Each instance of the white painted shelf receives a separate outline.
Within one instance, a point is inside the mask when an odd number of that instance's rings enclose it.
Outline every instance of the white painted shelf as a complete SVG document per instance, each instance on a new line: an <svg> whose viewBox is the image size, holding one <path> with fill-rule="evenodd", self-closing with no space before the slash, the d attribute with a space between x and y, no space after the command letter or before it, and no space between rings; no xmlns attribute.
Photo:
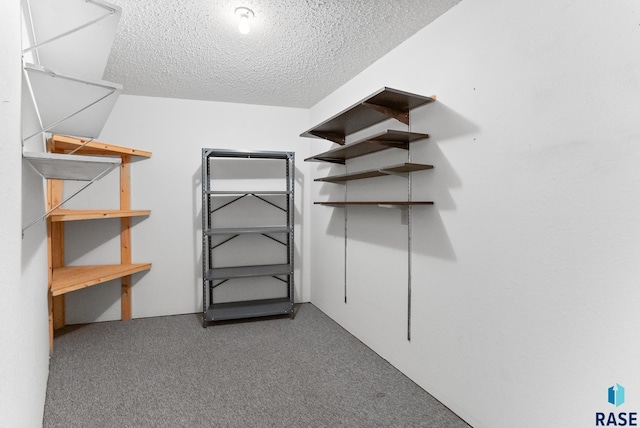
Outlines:
<svg viewBox="0 0 640 428"><path fill-rule="evenodd" d="M121 8L101 0L27 0L28 6L25 20L30 32L24 43L29 45L22 50L28 61L45 66L63 74L68 74L89 79L102 79L122 12Z"/></svg>
<svg viewBox="0 0 640 428"><path fill-rule="evenodd" d="M99 135L122 89L120 84L99 80L82 79L75 77L58 73L53 70L34 64L24 63L24 69L28 78L34 101L42 122L42 129L26 130L25 140L45 132L82 137L95 138Z"/></svg>
<svg viewBox="0 0 640 428"><path fill-rule="evenodd" d="M38 172L44 179L53 179L83 181L90 181L103 176L121 164L121 159L112 157L76 155L48 153L26 152L22 155Z"/></svg>

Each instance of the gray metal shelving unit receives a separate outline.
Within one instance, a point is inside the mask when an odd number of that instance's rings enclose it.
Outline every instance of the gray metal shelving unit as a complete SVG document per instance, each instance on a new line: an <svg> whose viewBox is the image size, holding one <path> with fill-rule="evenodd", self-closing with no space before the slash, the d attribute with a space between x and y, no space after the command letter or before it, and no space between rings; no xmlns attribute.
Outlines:
<svg viewBox="0 0 640 428"><path fill-rule="evenodd" d="M295 156L294 152L275 151L243 151L222 149L202 148L202 228L203 328L216 321L289 314L293 319L294 309L294 208ZM223 190L225 182L217 186L214 174L217 165L230 160L234 161L244 159L277 162L282 169L282 176L276 180L278 188L265 190ZM229 242L238 237L247 235L260 236L275 242L283 248L280 255L282 263L251 263L257 249L249 248L242 252L242 256L234 258L237 264L228 266L229 260L217 256L217 252L222 250ZM282 295L236 300L219 300L213 290L224 284L234 286L227 281L241 281L248 278L265 278L272 277L283 283ZM254 199L259 206L270 207L281 212L279 225L231 225L217 226L214 218L225 218L225 211L232 205L238 206L246 198ZM253 209L248 215L259 222L262 217L259 209ZM228 220L241 222L248 217L242 215ZM235 174L243 174L232 168Z"/></svg>

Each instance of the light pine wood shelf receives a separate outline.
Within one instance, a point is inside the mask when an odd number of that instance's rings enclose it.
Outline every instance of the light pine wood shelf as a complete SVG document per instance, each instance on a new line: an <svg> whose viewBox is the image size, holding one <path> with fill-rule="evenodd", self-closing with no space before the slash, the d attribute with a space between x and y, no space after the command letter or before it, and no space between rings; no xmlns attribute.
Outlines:
<svg viewBox="0 0 640 428"><path fill-rule="evenodd" d="M47 142L47 151L79 159L94 157L116 157L119 162L119 171L120 205L119 209L70 209L58 208L62 202L64 180L49 179L47 183L47 209L52 210L47 217L49 262L49 306L50 340L53 344L53 330L65 326L65 310L64 298L67 293L110 281L119 279L121 290L121 320L130 320L132 315L131 298L132 274L151 269L151 263L132 263L131 218L150 215L150 210L131 210L131 195L130 168L133 157L151 158L151 152L114 145L101 142L59 135L53 135ZM72 221L101 219L116 218L120 219L120 264L79 266L65 266L65 223Z"/></svg>
<svg viewBox="0 0 640 428"><path fill-rule="evenodd" d="M152 154L151 152L142 150L109 144L93 140L83 139L60 135L52 135L48 141L49 147L49 151L53 153L69 153L75 150L74 154L83 155L119 156L124 155L137 156L149 158Z"/></svg>
<svg viewBox="0 0 640 428"><path fill-rule="evenodd" d="M57 209L48 214L52 222L59 222L96 219L117 218L124 218L150 215L151 210L81 210Z"/></svg>
<svg viewBox="0 0 640 428"><path fill-rule="evenodd" d="M59 296L74 291L112 280L117 279L139 272L151 269L151 263L139 263L137 264L90 265L86 266L69 266L54 268L52 274L51 292L53 296Z"/></svg>

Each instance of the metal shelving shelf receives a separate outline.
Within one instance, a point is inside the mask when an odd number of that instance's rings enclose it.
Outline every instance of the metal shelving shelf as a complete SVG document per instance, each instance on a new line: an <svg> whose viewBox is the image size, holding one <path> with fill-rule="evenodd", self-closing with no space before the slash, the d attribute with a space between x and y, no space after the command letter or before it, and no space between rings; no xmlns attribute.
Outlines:
<svg viewBox="0 0 640 428"><path fill-rule="evenodd" d="M261 234L266 234L287 233L291 232L291 227L287 226L261 226L257 227L244 227L222 228L213 228L205 231L206 234L211 235L229 235L250 234L254 233Z"/></svg>
<svg viewBox="0 0 640 428"><path fill-rule="evenodd" d="M293 245L294 221L294 152L242 151L202 148L202 211L203 291L203 327L214 321L289 314L293 318L294 286L294 249ZM218 163L229 159L248 159L257 160L260 164L264 159L282 163L282 178L284 190L237 190L213 189L217 184L212 176L212 172ZM245 252L238 266L220 266L221 261L217 254L225 244L240 235L262 235L282 246L284 263L266 264L250 264L255 254L250 251ZM248 196L253 196L259 203L281 212L275 222L280 224L281 214L285 217L283 224L213 227L214 217L234 221L225 216L221 210ZM273 277L283 283L285 296L235 301L223 301L213 291L223 284L233 290L247 278ZM220 202L221 197L231 197L230 201L224 199ZM277 239L270 235L280 235ZM274 196L267 199L261 196Z"/></svg>
<svg viewBox="0 0 640 428"><path fill-rule="evenodd" d="M242 278L268 276L288 275L292 274L292 266L289 264L277 264L273 265L265 265L243 266L219 268L212 268L207 271L205 277L208 280L216 280L236 278Z"/></svg>
<svg viewBox="0 0 640 428"><path fill-rule="evenodd" d="M238 190L240 191L206 191L206 195L283 195L290 194L291 191L245 191Z"/></svg>
<svg viewBox="0 0 640 428"><path fill-rule="evenodd" d="M291 304L288 298L281 298L277 299L266 299L254 301L249 301L233 302L214 304L210 305L204 313L204 322L212 322L222 320L228 320L237 319L291 314Z"/></svg>

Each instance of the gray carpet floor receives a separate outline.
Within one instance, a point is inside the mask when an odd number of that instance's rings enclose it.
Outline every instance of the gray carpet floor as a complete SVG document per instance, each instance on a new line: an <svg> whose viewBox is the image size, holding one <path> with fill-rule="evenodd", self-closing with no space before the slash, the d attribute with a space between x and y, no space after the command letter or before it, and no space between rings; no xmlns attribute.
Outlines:
<svg viewBox="0 0 640 428"><path fill-rule="evenodd" d="M469 427L462 420L311 304L298 305L295 319L275 318L219 324L203 329L199 314L141 319L125 322L109 322L66 327L56 335L51 362L44 416L44 427L383 427Z"/></svg>

